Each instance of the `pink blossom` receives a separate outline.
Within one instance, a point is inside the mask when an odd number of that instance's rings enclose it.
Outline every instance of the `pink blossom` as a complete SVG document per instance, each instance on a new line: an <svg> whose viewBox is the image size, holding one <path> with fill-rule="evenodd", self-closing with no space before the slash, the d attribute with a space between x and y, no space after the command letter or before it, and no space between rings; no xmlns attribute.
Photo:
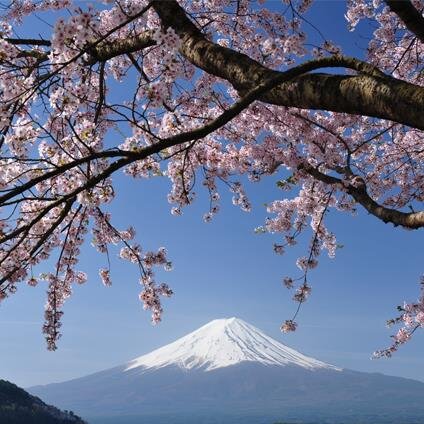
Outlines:
<svg viewBox="0 0 424 424"><path fill-rule="evenodd" d="M281 327L281 331L285 333L292 332L296 331L297 325L297 323L291 320L286 320Z"/></svg>
<svg viewBox="0 0 424 424"><path fill-rule="evenodd" d="M252 210L248 189L268 177L277 179L278 192L266 201L266 220L255 233L270 233L275 253L281 254L309 234L309 243L296 263L301 272L295 278L284 278L284 286L295 289L293 300L303 303L312 292L307 282L323 251L332 259L340 246L327 218L329 212L355 214L362 196L369 196L365 206L373 205L404 213L424 199L422 129L377 116L335 112L331 110L293 108L266 101L266 94L210 133L206 128L229 111L249 89L249 80L233 67L227 73L223 61L211 59L212 67L197 63L198 53L186 54L194 46L183 29L163 23L159 12L147 0L105 1L101 7L71 0L25 0L12 2L4 10L0 26L0 129L2 136L0 163L0 192L9 199L0 205L0 273L6 279L0 288L0 300L14 293L23 281L32 286L42 279L48 284L44 331L50 349L54 349L60 335L62 308L76 284L85 283L88 275L78 269L83 245L89 243L111 263L116 256L139 269L142 288L140 299L155 323L160 321L163 310L161 299L173 294L167 285L156 282L157 266L169 271L173 266L164 248L149 250L140 244L133 227L116 228L111 212L111 203L119 201L120 173L144 185L145 179L167 178L170 188L167 197L172 215L179 215L204 192L208 198L203 219L208 223L220 212L223 191L229 190L233 205L248 213ZM335 40L312 47L307 39L308 22L301 17L313 6L313 0L284 1L290 14L255 2L201 1L182 0L177 3L193 22L192 33L199 27L201 43L218 42L207 56L225 45L227 55L239 53L263 70L284 71L305 62L305 56L340 58L344 53ZM422 67L424 47L382 0L354 0L347 2L346 17L348 29L354 30L362 20L372 20L372 33L364 53L369 69L341 69L340 77L372 81L380 70L379 78L396 78L417 88L424 86ZM424 326L424 291L415 302L405 303L391 323L405 325L394 338L393 346L379 352L388 357L412 336L413 330ZM28 16L47 13L55 23L33 46L8 39L26 33ZM111 285L109 266L98 271L104 285ZM124 54L113 49L136 40L145 46L133 46ZM41 264L54 264L50 273L32 277ZM281 328L292 332L297 324L289 319ZM413 0L418 11L423 9L422 0Z"/></svg>
<svg viewBox="0 0 424 424"><path fill-rule="evenodd" d="M410 333L404 328L400 328L397 333L394 337L395 341L399 343L404 343L409 340L410 336Z"/></svg>
<svg viewBox="0 0 424 424"><path fill-rule="evenodd" d="M421 311L416 314L415 319L416 323L420 325L422 327L424 327L424 312L422 311Z"/></svg>

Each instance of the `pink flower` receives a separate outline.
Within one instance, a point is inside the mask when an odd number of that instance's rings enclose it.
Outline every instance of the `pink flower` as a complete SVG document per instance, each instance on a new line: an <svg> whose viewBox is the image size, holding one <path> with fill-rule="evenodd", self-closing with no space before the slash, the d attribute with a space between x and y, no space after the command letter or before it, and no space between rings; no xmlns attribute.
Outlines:
<svg viewBox="0 0 424 424"><path fill-rule="evenodd" d="M274 252L277 254L283 255L282 254L284 253L284 249L283 245L274 244L273 247Z"/></svg>
<svg viewBox="0 0 424 424"><path fill-rule="evenodd" d="M38 281L33 277L28 280L28 285L32 286L33 287L37 285L38 283Z"/></svg>
<svg viewBox="0 0 424 424"><path fill-rule="evenodd" d="M393 336L396 342L402 344L409 340L410 336L410 333L404 328L400 328L395 336Z"/></svg>
<svg viewBox="0 0 424 424"><path fill-rule="evenodd" d="M420 311L420 313L419 311L415 317L416 324L417 323L422 327L424 327L424 312Z"/></svg>
<svg viewBox="0 0 424 424"><path fill-rule="evenodd" d="M87 280L87 274L83 272L80 271L79 273L78 271L75 277L75 281L79 284L84 284Z"/></svg>
<svg viewBox="0 0 424 424"><path fill-rule="evenodd" d="M102 282L105 286L111 286L112 284L112 282L110 278L110 271L107 269L102 268L102 269L99 270L99 274L101 278Z"/></svg>
<svg viewBox="0 0 424 424"><path fill-rule="evenodd" d="M295 331L297 327L297 323L295 321L291 320L286 320L281 327L281 331L285 333L292 332L294 332Z"/></svg>
<svg viewBox="0 0 424 424"><path fill-rule="evenodd" d="M283 280L283 282L284 286L290 289L293 288L294 283L292 278L289 277L285 277Z"/></svg>
<svg viewBox="0 0 424 424"><path fill-rule="evenodd" d="M295 294L292 299L298 302L303 302L307 299L311 292L311 287L306 284L303 284L302 286L297 289Z"/></svg>

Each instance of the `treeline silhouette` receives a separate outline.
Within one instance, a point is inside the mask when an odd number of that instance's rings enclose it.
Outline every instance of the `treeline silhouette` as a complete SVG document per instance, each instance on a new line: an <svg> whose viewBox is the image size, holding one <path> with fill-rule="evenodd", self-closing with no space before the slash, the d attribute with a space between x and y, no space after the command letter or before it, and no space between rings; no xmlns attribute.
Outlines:
<svg viewBox="0 0 424 424"><path fill-rule="evenodd" d="M55 407L46 404L37 397L30 395L29 393L10 382L4 380L0 380L0 423L15 424L86 424L83 420L71 411L62 411Z"/></svg>

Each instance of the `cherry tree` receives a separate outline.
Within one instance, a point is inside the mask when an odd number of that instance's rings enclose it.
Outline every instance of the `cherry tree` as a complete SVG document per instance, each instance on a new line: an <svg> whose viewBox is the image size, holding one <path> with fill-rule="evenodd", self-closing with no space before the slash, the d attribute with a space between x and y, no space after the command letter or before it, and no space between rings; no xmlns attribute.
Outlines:
<svg viewBox="0 0 424 424"><path fill-rule="evenodd" d="M86 282L87 275L77 267L81 244L89 242L109 260L109 252L117 244L120 258L139 266L142 291L139 298L157 323L162 315L161 297L172 295L170 287L155 280L155 267L172 268L164 248L145 252L136 240L134 228L117 229L106 206L115 199L114 173L122 172L132 178L145 179L160 175L168 177L173 185L168 197L172 214L178 215L194 201L196 185L204 186L210 195L210 207L203 219L209 222L219 210L220 196L218 187L227 187L233 194L233 203L244 211L252 209L244 189L248 180L255 184L270 174L279 175L280 197L268 204L269 219L256 231L281 234L281 242L273 246L278 255L296 243L300 234L309 230L311 237L305 256L297 260L301 275L282 279L300 307L310 293L309 275L323 249L333 258L337 248L336 237L325 224L328 210L351 213L362 207L376 219L410 231L424 227L424 212L419 207L424 198L424 72L424 0L347 0L345 22L352 32L362 19L372 24L374 29L363 58L349 57L329 39L315 45L308 41L306 12L314 6L312 0L283 0L280 5L262 0L109 0L92 6L69 0L14 0L2 11L0 54L0 301L14 293L21 282L34 286L44 279L48 286L44 331L49 349L56 349L64 301L71 295L73 285ZM424 294L417 301L400 307L400 316L389 322L402 325L391 346L376 355L389 356L419 328L424 326ZM57 17L47 36L22 37L29 18L45 14ZM37 266L52 257L56 266L49 272L37 275ZM111 285L110 265L98 270L104 285ZM296 330L296 315L282 324L282 331ZM125 84L125 90L116 90L116 83Z"/></svg>

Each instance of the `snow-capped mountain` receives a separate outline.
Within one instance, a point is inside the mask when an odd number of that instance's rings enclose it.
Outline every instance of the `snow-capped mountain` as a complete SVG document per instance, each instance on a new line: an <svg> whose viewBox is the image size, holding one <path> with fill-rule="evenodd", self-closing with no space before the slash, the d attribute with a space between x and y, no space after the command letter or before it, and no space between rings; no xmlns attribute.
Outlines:
<svg viewBox="0 0 424 424"><path fill-rule="evenodd" d="M246 361L260 364L281 366L294 365L310 369L339 369L333 366L306 356L269 337L255 327L235 317L227 319L218 319L212 321L193 332L172 343L133 360L127 366L126 371L137 368L148 369L156 369L173 365L186 369L202 368L206 371L233 365Z"/></svg>
<svg viewBox="0 0 424 424"><path fill-rule="evenodd" d="M268 424L278 421L295 421L337 423L421 423L424 416L424 383L412 380L378 374L363 373L339 368L304 355L271 338L253 326L237 318L215 320L176 341L117 367L66 382L34 387L28 390L47 402L82 415L91 424L242 424Z"/></svg>

